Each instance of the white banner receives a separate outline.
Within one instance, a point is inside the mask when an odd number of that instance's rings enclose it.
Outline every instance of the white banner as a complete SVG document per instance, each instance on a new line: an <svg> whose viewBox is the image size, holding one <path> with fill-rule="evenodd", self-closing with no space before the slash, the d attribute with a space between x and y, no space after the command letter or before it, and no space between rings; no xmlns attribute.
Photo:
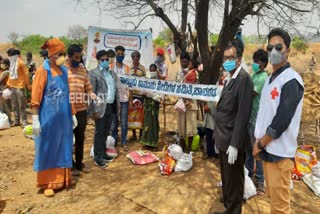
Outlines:
<svg viewBox="0 0 320 214"><path fill-rule="evenodd" d="M97 67L96 53L101 50L105 50L114 49L116 46L121 45L126 49L124 63L129 66L132 64L131 53L134 51L139 51L141 55L140 63L147 68L154 62L153 52L152 33L148 30L137 30L133 31L127 30L118 30L102 28L90 26L88 30L88 43L86 61L86 66L88 70Z"/></svg>
<svg viewBox="0 0 320 214"><path fill-rule="evenodd" d="M133 90L137 90L150 92L154 92L166 95L175 96L179 97L199 100L208 101L218 101L223 87L221 86L211 85L191 84L179 83L171 81L167 81L154 79L142 78L134 76L122 75L118 75L122 83L128 85L129 88Z"/></svg>

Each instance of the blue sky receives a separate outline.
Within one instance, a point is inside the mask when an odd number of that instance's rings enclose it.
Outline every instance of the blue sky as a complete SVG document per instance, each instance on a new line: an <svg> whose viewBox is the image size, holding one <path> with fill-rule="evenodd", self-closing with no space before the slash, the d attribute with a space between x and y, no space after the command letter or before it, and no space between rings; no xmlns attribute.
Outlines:
<svg viewBox="0 0 320 214"><path fill-rule="evenodd" d="M100 23L100 18L96 8L81 6L77 7L75 0L0 0L1 5L0 10L1 25L0 42L8 42L8 34L11 32L15 32L22 35L35 34L41 34L47 36L51 35L56 36L61 36L66 34L70 25L80 24L86 28L91 25L95 26L118 29L125 28L132 29L132 25L126 26L119 20L114 19L111 15L103 14ZM152 26L155 38L160 30L167 26L157 18L152 19L150 18L145 21L140 28L143 29L148 29ZM243 28L244 34L251 35L257 33L255 21L249 18L246 24ZM221 26L221 19L217 18L214 19L210 17L210 24L209 28L211 32L217 32ZM178 18L173 18L174 24L178 24ZM176 14L168 14L172 17Z"/></svg>

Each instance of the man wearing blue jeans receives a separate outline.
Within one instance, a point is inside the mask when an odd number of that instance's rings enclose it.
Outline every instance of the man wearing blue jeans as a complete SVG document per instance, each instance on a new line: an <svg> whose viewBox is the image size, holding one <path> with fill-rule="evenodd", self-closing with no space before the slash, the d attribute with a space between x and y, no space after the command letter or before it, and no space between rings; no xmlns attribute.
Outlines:
<svg viewBox="0 0 320 214"><path fill-rule="evenodd" d="M128 111L129 95L129 91L128 87L120 82L117 84L117 88L119 92L120 98L120 109L121 131L121 141L123 149L126 153L128 150L127 144L128 122ZM115 48L116 58L116 62L110 65L110 68L118 75L129 75L130 69L127 65L123 63L123 62L125 55L125 48L122 46L118 46L116 47ZM118 125L119 115L115 114L113 118L113 120L111 129L112 135L115 139L117 145L118 137Z"/></svg>
<svg viewBox="0 0 320 214"><path fill-rule="evenodd" d="M252 148L256 141L254 134L257 115L258 113L261 92L263 88L264 84L268 77L267 73L266 73L265 69L268 63L268 53L262 49L258 49L253 55L253 59L254 63L252 63L252 68L253 72L251 76L253 81L254 87L254 93L251 116L249 121L248 130L251 144L249 146L248 151L246 157L246 161L245 165L249 172L249 177L253 178L254 172L254 158L252 154ZM261 160L256 160L256 172L255 176L257 185L257 193L260 195L264 194L265 190L264 185L264 178L262 162Z"/></svg>

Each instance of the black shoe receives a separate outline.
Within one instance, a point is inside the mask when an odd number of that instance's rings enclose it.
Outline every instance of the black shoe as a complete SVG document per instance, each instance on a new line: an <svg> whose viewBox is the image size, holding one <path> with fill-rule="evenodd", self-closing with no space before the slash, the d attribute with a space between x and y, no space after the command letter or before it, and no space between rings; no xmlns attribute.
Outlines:
<svg viewBox="0 0 320 214"><path fill-rule="evenodd" d="M95 165L99 167L104 168L108 166L108 163L104 161L102 162L96 162L95 160Z"/></svg>
<svg viewBox="0 0 320 214"><path fill-rule="evenodd" d="M106 161L108 163L112 162L115 158L116 157L105 156L103 157L104 161Z"/></svg>

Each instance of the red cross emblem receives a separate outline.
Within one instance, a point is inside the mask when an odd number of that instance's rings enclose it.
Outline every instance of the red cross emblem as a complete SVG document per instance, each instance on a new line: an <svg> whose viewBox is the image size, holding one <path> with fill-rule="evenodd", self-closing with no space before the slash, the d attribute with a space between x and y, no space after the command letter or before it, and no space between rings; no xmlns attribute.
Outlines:
<svg viewBox="0 0 320 214"><path fill-rule="evenodd" d="M271 91L271 96L273 100L278 96L279 96L279 92L277 91L277 87L273 87L275 88Z"/></svg>

